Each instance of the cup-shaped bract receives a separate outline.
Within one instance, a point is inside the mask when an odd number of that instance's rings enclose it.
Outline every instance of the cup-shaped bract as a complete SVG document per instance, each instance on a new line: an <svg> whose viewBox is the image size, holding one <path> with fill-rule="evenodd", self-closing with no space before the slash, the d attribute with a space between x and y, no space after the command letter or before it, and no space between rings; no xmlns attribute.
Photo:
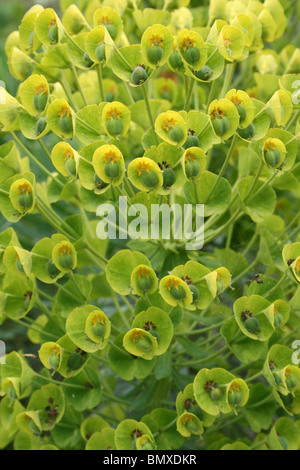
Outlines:
<svg viewBox="0 0 300 470"><path fill-rule="evenodd" d="M39 355L40 360L46 369L57 370L59 367L61 359L62 351L61 347L56 343L54 342L46 342L44 343L43 343L38 353Z"/></svg>
<svg viewBox="0 0 300 470"><path fill-rule="evenodd" d="M94 14L94 26L102 25L105 27L113 41L117 41L120 37L123 31L123 23L119 15L115 10L108 6L104 6L104 7L96 10Z"/></svg>
<svg viewBox="0 0 300 470"><path fill-rule="evenodd" d="M197 179L205 171L206 167L206 160L207 160L205 152L201 148L195 147L189 147L184 153L182 157L182 165L183 171L188 180L192 180Z"/></svg>
<svg viewBox="0 0 300 470"><path fill-rule="evenodd" d="M268 315L264 311L270 306L270 302L263 297L258 295L253 295L249 297L244 296L235 301L233 308L235 319L242 332L251 339L258 340L263 342L271 337L275 330L273 325Z"/></svg>
<svg viewBox="0 0 300 470"><path fill-rule="evenodd" d="M107 144L101 146L95 150L92 161L93 167L97 175L104 183L111 184L114 186L119 186L122 182L124 178L125 174L125 165L123 156L120 150L114 145Z"/></svg>
<svg viewBox="0 0 300 470"><path fill-rule="evenodd" d="M131 284L135 294L140 295L138 296L143 296L148 293L150 294L156 292L158 284L157 277L154 271L151 267L144 265L139 265L132 271L131 278Z"/></svg>
<svg viewBox="0 0 300 470"><path fill-rule="evenodd" d="M127 170L127 174L128 178L133 185L140 190L145 192L152 191L159 188L163 186L163 175L161 170L157 163L147 157L140 157L132 160L128 166Z"/></svg>
<svg viewBox="0 0 300 470"><path fill-rule="evenodd" d="M62 139L72 139L74 135L75 131L75 119L74 114L71 108L66 100L62 99L56 99L52 101L47 110L47 121L51 129L56 135Z"/></svg>
<svg viewBox="0 0 300 470"><path fill-rule="evenodd" d="M166 275L160 282L159 287L159 291L162 297L166 303L174 307L178 305L184 307L189 306L193 301L193 295L187 283L183 280L175 275Z"/></svg>
<svg viewBox="0 0 300 470"><path fill-rule="evenodd" d="M49 97L49 86L46 78L42 75L32 74L21 86L19 92L21 101L24 107L29 114L33 116L37 116L44 113L48 103Z"/></svg>
<svg viewBox="0 0 300 470"><path fill-rule="evenodd" d="M68 33L72 35L76 35L80 33L86 26L87 28L87 22L84 16L76 4L71 4L64 12L62 19L62 23L67 32Z"/></svg>
<svg viewBox="0 0 300 470"><path fill-rule="evenodd" d="M208 111L210 118L215 134L223 140L226 140L232 136L236 132L238 125L239 127L240 116L236 107L230 100L226 99L222 99L218 100L214 100L209 106Z"/></svg>
<svg viewBox="0 0 300 470"><path fill-rule="evenodd" d="M94 63L102 64L106 64L109 62L114 50L113 42L107 30L103 25L99 25L90 31L86 37L86 41L85 43L86 47L86 51L89 56ZM113 101L112 99L108 101Z"/></svg>
<svg viewBox="0 0 300 470"><path fill-rule="evenodd" d="M52 259L54 264L60 271L68 273L72 270L74 270L77 264L77 254L75 249L73 245L67 240L63 240L54 246L52 252Z"/></svg>
<svg viewBox="0 0 300 470"><path fill-rule="evenodd" d="M187 123L179 113L175 111L169 111L159 114L155 122L155 131L160 138L170 144L180 146L186 141L187 137Z"/></svg>
<svg viewBox="0 0 300 470"><path fill-rule="evenodd" d="M162 25L158 24L153 24L155 25L149 27L144 33L141 39L141 50L144 60L146 64L153 68L158 67L164 65L167 61L172 51L173 47L173 37L169 29Z"/></svg>
<svg viewBox="0 0 300 470"><path fill-rule="evenodd" d="M185 412L177 418L177 430L181 435L185 437L189 437L192 435L197 435L201 436L204 431L203 423L201 422L197 416L193 414L188 412Z"/></svg>
<svg viewBox="0 0 300 470"><path fill-rule="evenodd" d="M154 440L151 432L147 425L142 422L139 422L132 419L125 419L120 423L116 429L115 434L115 443L117 450L137 450L137 440L143 436L148 436L151 442L154 446ZM141 444L141 441L138 442Z"/></svg>
<svg viewBox="0 0 300 470"><path fill-rule="evenodd" d="M21 214L28 213L32 211L34 207L35 203L35 195L34 188L31 182L25 178L21 178L14 181L11 185L9 191L9 198L13 207Z"/></svg>
<svg viewBox="0 0 300 470"><path fill-rule="evenodd" d="M111 138L118 139L126 135L129 129L131 120L131 113L129 109L122 103L114 101L105 105L102 111L102 116L103 124L105 131Z"/></svg>
<svg viewBox="0 0 300 470"><path fill-rule="evenodd" d="M217 44L219 52L227 61L232 62L243 58L243 54L245 46L245 38L243 33L241 29L235 26L225 25L220 32Z"/></svg>
<svg viewBox="0 0 300 470"><path fill-rule="evenodd" d="M240 407L245 406L249 398L249 389L246 382L243 379L237 378L231 381L227 386L227 401L229 405L232 409L236 410L237 407Z"/></svg>
<svg viewBox="0 0 300 470"><path fill-rule="evenodd" d="M239 119L239 123L238 127L243 129L249 126L254 119L255 111L255 107L251 99L247 93L241 90L231 89L233 90L228 91L225 97L235 105L240 117Z"/></svg>
<svg viewBox="0 0 300 470"><path fill-rule="evenodd" d="M158 347L157 340L152 334L148 332L141 328L133 328L126 333L123 339L123 345L126 350L131 354L135 356L140 357L146 360L152 360L156 353Z"/></svg>
<svg viewBox="0 0 300 470"><path fill-rule="evenodd" d="M40 41L43 45L48 46L54 45L60 42L64 35L64 27L61 21L55 11L51 8L47 8L42 11L41 12L36 19L35 24L35 33Z"/></svg>
<svg viewBox="0 0 300 470"><path fill-rule="evenodd" d="M54 166L58 172L62 175L66 177L72 177L72 178L76 177L79 163L79 154L73 149L71 145L66 142L58 142L53 148L51 152L51 160Z"/></svg>
<svg viewBox="0 0 300 470"><path fill-rule="evenodd" d="M274 138L268 138L263 142L262 151L263 159L266 165L272 168L279 168L284 161L287 152L284 143L280 139Z"/></svg>
<svg viewBox="0 0 300 470"><path fill-rule="evenodd" d="M193 30L184 29L178 33L177 38L177 46L180 53L184 62L194 70L200 70L206 64L207 58L207 47L201 35Z"/></svg>
<svg viewBox="0 0 300 470"><path fill-rule="evenodd" d="M43 7L40 5L35 5L29 9L24 16L19 27L19 33L20 45L22 49L25 53L36 51L40 47L41 43L34 31L35 27L35 21L38 15L43 11Z"/></svg>
<svg viewBox="0 0 300 470"><path fill-rule="evenodd" d="M165 353L170 345L173 335L173 325L171 320L168 314L161 309L157 307L152 306L145 311L140 312L135 318L132 324L132 328L136 328L141 329L149 333L156 339L157 343L157 348L154 355L159 356Z"/></svg>

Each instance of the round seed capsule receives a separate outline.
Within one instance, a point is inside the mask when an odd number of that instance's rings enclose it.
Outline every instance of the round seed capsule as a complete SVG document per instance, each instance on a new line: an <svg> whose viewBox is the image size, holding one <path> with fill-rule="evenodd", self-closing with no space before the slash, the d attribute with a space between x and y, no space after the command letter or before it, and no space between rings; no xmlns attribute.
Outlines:
<svg viewBox="0 0 300 470"><path fill-rule="evenodd" d="M187 139L184 145L184 148L187 149L193 147L199 147L199 140L198 136L194 135L188 135Z"/></svg>
<svg viewBox="0 0 300 470"><path fill-rule="evenodd" d="M115 117L112 119L107 121L106 124L108 132L112 135L116 136L121 134L123 130L124 126L123 122L122 120Z"/></svg>
<svg viewBox="0 0 300 470"><path fill-rule="evenodd" d="M16 266L17 268L20 272L24 272L22 264L19 258L18 258L16 262Z"/></svg>
<svg viewBox="0 0 300 470"><path fill-rule="evenodd" d="M196 302L198 300L199 296L199 291L197 287L193 285L189 286L191 293L192 291L193 297L193 302Z"/></svg>
<svg viewBox="0 0 300 470"><path fill-rule="evenodd" d="M87 67L89 67L89 68L93 66L94 64L94 63L91 59L87 52L86 51L83 55L83 59Z"/></svg>
<svg viewBox="0 0 300 470"><path fill-rule="evenodd" d="M99 178L99 177L95 172L94 177L94 179L95 185L97 189L106 187L108 185Z"/></svg>
<svg viewBox="0 0 300 470"><path fill-rule="evenodd" d="M40 435L41 433L39 429L36 424L35 424L33 420L30 420L28 425L32 432L36 435Z"/></svg>
<svg viewBox="0 0 300 470"><path fill-rule="evenodd" d="M116 27L112 24L104 24L105 27L113 40L115 39L117 35L117 31Z"/></svg>
<svg viewBox="0 0 300 470"><path fill-rule="evenodd" d="M157 174L152 170L148 171L150 172L143 172L143 174L141 176L141 182L146 186L150 188L156 187L159 182L159 178Z"/></svg>
<svg viewBox="0 0 300 470"><path fill-rule="evenodd" d="M239 114L240 118L240 123L242 123L246 118L246 111L244 107L245 106L240 105L236 105L236 108Z"/></svg>
<svg viewBox="0 0 300 470"><path fill-rule="evenodd" d="M172 101L172 93L171 95L170 91L164 90L161 95L161 98L169 101Z"/></svg>
<svg viewBox="0 0 300 470"><path fill-rule="evenodd" d="M264 153L264 158L266 162L269 166L274 167L278 165L281 159L281 155L278 149L271 149L270 150Z"/></svg>
<svg viewBox="0 0 300 470"><path fill-rule="evenodd" d="M186 176L189 178L195 177L199 175L201 169L200 166L199 162L195 161L189 161L191 162L187 162L185 166Z"/></svg>
<svg viewBox="0 0 300 470"><path fill-rule="evenodd" d="M67 134L71 133L73 129L73 125L72 118L71 116L65 116L67 115L58 118L58 125L62 132L66 134Z"/></svg>
<svg viewBox="0 0 300 470"><path fill-rule="evenodd" d="M170 129L169 133L169 137L172 141L177 142L181 141L184 136L184 132L180 126L174 126L174 127Z"/></svg>
<svg viewBox="0 0 300 470"><path fill-rule="evenodd" d="M104 335L105 331L105 325L100 323L98 321L96 325L93 325L92 329L93 333L96 337L100 337Z"/></svg>
<svg viewBox="0 0 300 470"><path fill-rule="evenodd" d="M53 278L57 277L60 273L60 272L54 264L52 260L53 259L50 259L47 264L47 268L48 274L49 274L51 278Z"/></svg>
<svg viewBox="0 0 300 470"><path fill-rule="evenodd" d="M252 138L254 136L255 132L255 127L253 123L252 123L244 129L238 129L237 131L240 136L244 139L248 140Z"/></svg>
<svg viewBox="0 0 300 470"><path fill-rule="evenodd" d="M153 450L154 448L154 446L149 442L148 442L144 444L143 443L142 448L144 450Z"/></svg>
<svg viewBox="0 0 300 470"><path fill-rule="evenodd" d="M36 131L37 135L40 135L45 129L47 125L47 122L45 117L41 117L37 120L36 127Z"/></svg>
<svg viewBox="0 0 300 470"><path fill-rule="evenodd" d="M108 102L112 102L114 99L115 98L113 93L111 92L109 92L105 94L105 101Z"/></svg>
<svg viewBox="0 0 300 470"><path fill-rule="evenodd" d="M118 164L117 163L109 162L105 165L104 169L106 175L111 178L117 178L120 174L120 168Z"/></svg>
<svg viewBox="0 0 300 470"><path fill-rule="evenodd" d="M49 28L48 33L48 37L51 43L53 44L58 42L58 27L55 25L53 25Z"/></svg>
<svg viewBox="0 0 300 470"><path fill-rule="evenodd" d="M80 355L76 353L72 353L68 358L67 361L67 365L70 370L77 370L82 367L82 366L84 363L84 358Z"/></svg>
<svg viewBox="0 0 300 470"><path fill-rule="evenodd" d="M48 360L48 361L52 368L56 370L59 366L60 360L60 356L54 353L52 354L51 354Z"/></svg>
<svg viewBox="0 0 300 470"><path fill-rule="evenodd" d="M38 93L34 95L33 104L34 102L34 107L35 107L37 111L41 112L45 109L48 99L48 94L46 93L38 92Z"/></svg>
<svg viewBox="0 0 300 470"><path fill-rule="evenodd" d="M206 64L203 68L198 71L195 71L194 73L197 78L203 81L207 81L212 77L213 73L212 69L208 66Z"/></svg>
<svg viewBox="0 0 300 470"><path fill-rule="evenodd" d="M198 434L199 432L199 424L193 419L191 420L187 420L185 425L188 430L193 434Z"/></svg>
<svg viewBox="0 0 300 470"><path fill-rule="evenodd" d="M175 182L176 178L175 171L171 168L165 168L163 172L163 186L167 188L172 186Z"/></svg>
<svg viewBox="0 0 300 470"><path fill-rule="evenodd" d="M210 391L210 396L212 400L217 401L221 398L222 394L222 390L218 387L214 388Z"/></svg>
<svg viewBox="0 0 300 470"><path fill-rule="evenodd" d="M138 344L139 348L147 352L148 350L149 352L152 348L152 345L150 339L148 337L144 337L140 338L140 336L137 341L137 346Z"/></svg>
<svg viewBox="0 0 300 470"><path fill-rule="evenodd" d="M283 402L285 407L289 407L293 402L294 398L292 394L290 392L289 394L285 396L286 395L280 395L280 397L282 401Z"/></svg>
<svg viewBox="0 0 300 470"><path fill-rule="evenodd" d="M298 386L298 382L299 384L297 377L293 376L287 376L286 379L286 385L289 391L294 391Z"/></svg>
<svg viewBox="0 0 300 470"><path fill-rule="evenodd" d="M174 69L178 69L183 67L183 62L180 53L176 50L170 55L169 60L169 62L172 68L173 67Z"/></svg>
<svg viewBox="0 0 300 470"><path fill-rule="evenodd" d="M188 47L183 54L185 59L188 63L192 65L199 61L200 57L200 52L198 48L196 47Z"/></svg>
<svg viewBox="0 0 300 470"><path fill-rule="evenodd" d="M183 300L186 296L186 292L184 288L180 285L176 288L174 285L171 289L170 292L173 297L178 300Z"/></svg>
<svg viewBox="0 0 300 470"><path fill-rule="evenodd" d="M283 322L284 320L282 314L278 312L274 317L274 324L276 329L280 327L280 326Z"/></svg>
<svg viewBox="0 0 300 470"><path fill-rule="evenodd" d="M33 197L32 193L28 193L24 192L18 196L18 202L20 206L24 209L29 209L32 205L33 201Z"/></svg>
<svg viewBox="0 0 300 470"><path fill-rule="evenodd" d="M278 373L274 372L276 373L273 373L273 376L277 385L281 385L282 384L282 380L280 376L279 377Z"/></svg>
<svg viewBox="0 0 300 470"><path fill-rule="evenodd" d="M154 45L149 48L147 52L148 59L151 63L156 64L162 59L163 55L163 48L157 45Z"/></svg>
<svg viewBox="0 0 300 470"><path fill-rule="evenodd" d="M257 334L259 331L259 324L258 320L254 317L249 317L245 322L245 326L248 331L253 334Z"/></svg>
<svg viewBox="0 0 300 470"><path fill-rule="evenodd" d="M228 400L229 404L233 406L237 406L242 402L243 398L243 394L242 392L237 390L233 390L233 391L228 393Z"/></svg>
<svg viewBox="0 0 300 470"><path fill-rule="evenodd" d="M76 163L74 158L68 158L65 163L66 168L71 177L76 175Z"/></svg>
<svg viewBox="0 0 300 470"><path fill-rule="evenodd" d="M148 75L144 67L138 65L134 70L131 75L131 79L132 83L136 85L140 85L144 83L148 78Z"/></svg>
<svg viewBox="0 0 300 470"><path fill-rule="evenodd" d="M97 59L101 62L105 60L106 59L105 48L105 44L103 43L97 46L95 50L95 55Z"/></svg>
<svg viewBox="0 0 300 470"><path fill-rule="evenodd" d="M65 253L61 255L59 259L59 264L60 264L62 268L67 269L71 268L73 265L73 256L66 253Z"/></svg>
<svg viewBox="0 0 300 470"><path fill-rule="evenodd" d="M150 288L151 290L152 284L153 284L151 279L144 276L142 276L141 279L138 279L137 284L138 289L143 292L147 292Z"/></svg>
<svg viewBox="0 0 300 470"><path fill-rule="evenodd" d="M279 441L281 445L284 450L288 450L288 441L285 437L281 436L279 437Z"/></svg>
<svg viewBox="0 0 300 470"><path fill-rule="evenodd" d="M212 122L216 135L220 137L224 135L229 129L230 125L228 118L224 117L222 118L218 118L213 120Z"/></svg>

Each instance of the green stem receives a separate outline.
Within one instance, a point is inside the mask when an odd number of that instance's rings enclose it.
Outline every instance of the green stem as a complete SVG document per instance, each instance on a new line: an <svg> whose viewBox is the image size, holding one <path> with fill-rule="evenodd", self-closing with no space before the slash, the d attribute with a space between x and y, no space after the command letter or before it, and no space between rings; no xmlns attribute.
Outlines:
<svg viewBox="0 0 300 470"><path fill-rule="evenodd" d="M144 98L145 103L150 123L153 133L154 133L157 145L159 144L158 136L157 135L155 131L155 126L151 110L150 103L148 97L146 87L144 83L141 87Z"/></svg>
<svg viewBox="0 0 300 470"><path fill-rule="evenodd" d="M86 100L85 96L81 87L78 76L76 69L74 65L72 65L72 69L74 76L75 82L78 90L80 94L85 106L89 105L88 104Z"/></svg>
<svg viewBox="0 0 300 470"><path fill-rule="evenodd" d="M185 101L184 110L188 112L189 111L190 103L193 91L194 86L194 82L193 78L191 78L188 90Z"/></svg>
<svg viewBox="0 0 300 470"><path fill-rule="evenodd" d="M96 68L98 80L100 95L102 102L105 102L105 96L103 84L102 67L101 63L100 65L99 63Z"/></svg>

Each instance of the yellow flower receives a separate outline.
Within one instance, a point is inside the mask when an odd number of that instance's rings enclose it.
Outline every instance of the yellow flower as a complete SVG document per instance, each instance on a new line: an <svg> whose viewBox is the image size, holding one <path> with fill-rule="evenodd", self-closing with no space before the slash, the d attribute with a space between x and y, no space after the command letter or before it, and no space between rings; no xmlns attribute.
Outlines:
<svg viewBox="0 0 300 470"><path fill-rule="evenodd" d="M143 171L149 172L151 168L150 163L149 163L146 161L140 161L137 166L136 169L138 173L139 177L140 176L143 174Z"/></svg>
<svg viewBox="0 0 300 470"><path fill-rule="evenodd" d="M114 107L112 108L108 111L106 116L107 118L113 120L111 119L117 118L115 119L120 119L122 113L121 112L121 111Z"/></svg>
<svg viewBox="0 0 300 470"><path fill-rule="evenodd" d="M171 128L175 127L176 123L176 120L173 118L167 118L164 122L162 126L162 128L168 132L169 132Z"/></svg>
<svg viewBox="0 0 300 470"><path fill-rule="evenodd" d="M149 270L147 268L143 267L139 268L136 272L137 277L138 275L138 279L141 279L143 275L144 276L147 278L149 278Z"/></svg>
<svg viewBox="0 0 300 470"><path fill-rule="evenodd" d="M47 94L48 92L48 91L47 87L45 83L43 83L41 84L36 86L34 90L34 94L36 95L40 93L40 94L44 95L42 94Z"/></svg>
<svg viewBox="0 0 300 470"><path fill-rule="evenodd" d="M163 38L158 35L154 34L149 38L149 43L153 46L162 46L163 44Z"/></svg>
<svg viewBox="0 0 300 470"><path fill-rule="evenodd" d="M139 330L139 331L136 330L132 332L131 337L132 342L136 343L137 341L138 343L138 340L143 338L144 337L143 332Z"/></svg>
<svg viewBox="0 0 300 470"><path fill-rule="evenodd" d="M65 107L64 105L58 113L58 115L61 119L62 118L66 116L69 117L71 116L71 112L69 107L65 105Z"/></svg>
<svg viewBox="0 0 300 470"><path fill-rule="evenodd" d="M91 320L92 324L95 326L98 324L96 323L101 323L102 325L104 324L104 320L102 316L99 314L95 314L93 318Z"/></svg>
<svg viewBox="0 0 300 470"><path fill-rule="evenodd" d="M59 248L59 250L58 250L60 255L62 256L66 254L66 255L70 256L72 251L70 247L66 244L62 244Z"/></svg>
<svg viewBox="0 0 300 470"><path fill-rule="evenodd" d="M186 36L181 42L181 46L185 52L189 47L194 47L196 42L195 40L190 37Z"/></svg>
<svg viewBox="0 0 300 470"><path fill-rule="evenodd" d="M173 286L174 287L177 289L180 283L180 279L175 277L170 277L166 284L166 286L170 292Z"/></svg>

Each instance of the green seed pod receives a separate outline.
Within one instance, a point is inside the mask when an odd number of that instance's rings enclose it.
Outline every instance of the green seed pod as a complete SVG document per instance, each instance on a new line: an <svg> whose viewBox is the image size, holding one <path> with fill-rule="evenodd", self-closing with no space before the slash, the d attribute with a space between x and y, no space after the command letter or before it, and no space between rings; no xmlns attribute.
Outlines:
<svg viewBox="0 0 300 470"><path fill-rule="evenodd" d="M156 187L159 182L159 179L157 174L156 174L154 170L149 170L151 171L144 171L141 176L141 182L146 186L150 188Z"/></svg>
<svg viewBox="0 0 300 470"><path fill-rule="evenodd" d="M117 35L117 31L116 27L112 24L104 24L105 27L113 40L115 39Z"/></svg>
<svg viewBox="0 0 300 470"><path fill-rule="evenodd" d="M148 59L151 63L156 64L162 59L163 55L163 49L161 46L155 45L149 48L147 53Z"/></svg>
<svg viewBox="0 0 300 470"><path fill-rule="evenodd" d="M264 158L267 164L272 167L276 167L279 163L281 159L281 155L278 149L271 149L264 153Z"/></svg>
<svg viewBox="0 0 300 470"><path fill-rule="evenodd" d="M178 69L183 67L183 62L180 53L176 50L170 55L169 60L170 64L174 69Z"/></svg>
<svg viewBox="0 0 300 470"><path fill-rule="evenodd" d="M248 317L245 322L245 326L248 331L253 334L257 334L260 330L259 328L259 324L258 320L254 317Z"/></svg>
<svg viewBox="0 0 300 470"><path fill-rule="evenodd" d="M274 317L274 324L276 329L280 327L280 326L283 322L284 321L283 317L281 313L276 313Z"/></svg>
<svg viewBox="0 0 300 470"><path fill-rule="evenodd" d="M51 43L54 44L58 42L58 27L55 25L53 25L49 28L48 33L48 37Z"/></svg>
<svg viewBox="0 0 300 470"><path fill-rule="evenodd" d="M123 122L122 120L115 117L112 119L107 121L106 125L107 127L108 132L112 135L116 136L121 134L123 130L124 126Z"/></svg>
<svg viewBox="0 0 300 470"><path fill-rule="evenodd" d="M73 263L73 257L72 255L65 252L65 253L60 256L59 261L59 262L62 267L63 268L68 269L72 267Z"/></svg>
<svg viewBox="0 0 300 470"><path fill-rule="evenodd" d="M138 279L137 284L138 289L143 292L147 292L150 288L151 289L153 283L151 279L144 276L142 276L141 279Z"/></svg>
<svg viewBox="0 0 300 470"><path fill-rule="evenodd" d="M295 376L291 375L286 377L286 385L289 391L294 391L298 386L298 380Z"/></svg>
<svg viewBox="0 0 300 470"><path fill-rule="evenodd" d="M179 287L172 286L170 292L173 297L178 300L183 300L186 296L186 292L184 288L180 285L177 286Z"/></svg>
<svg viewBox="0 0 300 470"><path fill-rule="evenodd" d="M237 131L239 135L243 138L247 140L252 138L254 136L255 132L255 127L253 123L252 122L249 126L244 129L238 129Z"/></svg>
<svg viewBox="0 0 300 470"><path fill-rule="evenodd" d="M134 70L131 75L131 79L132 83L136 85L140 85L145 82L148 78L148 75L144 67L140 65L138 65Z"/></svg>
<svg viewBox="0 0 300 470"><path fill-rule="evenodd" d="M105 94L105 100L106 102L110 102L114 101L115 96L114 95L112 92L109 92Z"/></svg>
<svg viewBox="0 0 300 470"><path fill-rule="evenodd" d="M195 161L186 162L185 167L186 176L189 178L195 177L199 175L201 169L200 166L199 162Z"/></svg>
<svg viewBox="0 0 300 470"><path fill-rule="evenodd" d="M292 394L291 393L287 395L280 395L280 397L285 407L289 407L293 402L294 398Z"/></svg>
<svg viewBox="0 0 300 470"><path fill-rule="evenodd" d="M213 388L210 392L210 396L213 401L217 401L221 398L222 394L222 390L218 387Z"/></svg>
<svg viewBox="0 0 300 470"><path fill-rule="evenodd" d="M94 63L91 59L87 52L84 52L83 57L83 59L87 66L88 67L90 68L91 67L95 64Z"/></svg>
<svg viewBox="0 0 300 470"><path fill-rule="evenodd" d="M282 380L280 376L279 377L278 373L274 372L273 375L274 378L277 385L282 385Z"/></svg>
<svg viewBox="0 0 300 470"><path fill-rule="evenodd" d="M62 132L67 134L71 133L73 129L73 125L72 118L71 116L65 116L67 115L58 118L58 125Z"/></svg>
<svg viewBox="0 0 300 470"><path fill-rule="evenodd" d="M286 438L282 436L278 437L278 438L281 445L284 450L288 450L288 442Z"/></svg>
<svg viewBox="0 0 300 470"><path fill-rule="evenodd" d="M183 54L185 59L190 65L194 64L200 60L200 52L198 48L199 47L188 47Z"/></svg>
<svg viewBox="0 0 300 470"><path fill-rule="evenodd" d="M96 325L93 325L92 329L93 333L96 337L100 337L104 335L105 331L105 325L99 322L98 321Z"/></svg>
<svg viewBox="0 0 300 470"><path fill-rule="evenodd" d="M39 92L36 94L35 94L33 99L34 107L38 110L36 111L42 112L45 108L47 103L48 97L49 96L45 93Z"/></svg>
<svg viewBox="0 0 300 470"><path fill-rule="evenodd" d="M246 111L244 107L245 106L240 105L236 105L236 108L239 114L240 118L240 123L242 123L246 118Z"/></svg>
<svg viewBox="0 0 300 470"><path fill-rule="evenodd" d="M198 434L199 432L199 424L194 420L187 420L185 425L188 430L193 434Z"/></svg>
<svg viewBox="0 0 300 470"><path fill-rule="evenodd" d="M28 193L24 191L18 197L18 204L25 210L31 207L33 202L33 197L32 193Z"/></svg>
<svg viewBox="0 0 300 470"><path fill-rule="evenodd" d="M191 293L192 291L193 297L193 302L196 302L198 300L199 296L199 291L197 287L193 285L189 286Z"/></svg>
<svg viewBox="0 0 300 470"><path fill-rule="evenodd" d="M14 387L10 386L7 391L7 395L10 399L11 400L17 400L17 398L18 398L15 390Z"/></svg>
<svg viewBox="0 0 300 470"><path fill-rule="evenodd" d="M36 435L40 435L41 433L39 429L36 424L35 424L33 420L30 420L28 425L32 432Z"/></svg>
<svg viewBox="0 0 300 470"><path fill-rule="evenodd" d="M36 131L37 135L40 135L45 129L47 125L47 122L45 117L41 117L37 120L36 127Z"/></svg>
<svg viewBox="0 0 300 470"><path fill-rule="evenodd" d="M80 355L76 353L72 353L68 358L67 361L67 365L69 369L74 371L79 369L80 368L81 368L84 363L84 358Z"/></svg>
<svg viewBox="0 0 300 470"><path fill-rule="evenodd" d="M161 98L169 101L172 101L172 95L169 91L165 90L164 90L161 95Z"/></svg>
<svg viewBox="0 0 300 470"><path fill-rule="evenodd" d="M225 117L221 118L222 117L215 119L212 122L216 135L220 137L224 135L229 129L230 125L228 118Z"/></svg>
<svg viewBox="0 0 300 470"><path fill-rule="evenodd" d="M104 168L105 172L106 175L111 178L115 178L119 177L120 172L120 168L118 164L113 162L108 162L105 166Z"/></svg>
<svg viewBox="0 0 300 470"><path fill-rule="evenodd" d="M150 443L152 442L148 442L144 444L143 443L142 450L154 450L154 446Z"/></svg>
<svg viewBox="0 0 300 470"><path fill-rule="evenodd" d="M24 272L23 267L19 258L18 258L16 262L16 266L17 268L20 272Z"/></svg>
<svg viewBox="0 0 300 470"><path fill-rule="evenodd" d="M137 344L139 347L141 349L145 351L150 351L152 349L152 345L150 340L146 337L140 338L140 336L137 340Z"/></svg>
<svg viewBox="0 0 300 470"><path fill-rule="evenodd" d="M60 356L55 353L51 354L48 360L49 363L54 370L56 370L59 366L60 360Z"/></svg>
<svg viewBox="0 0 300 470"><path fill-rule="evenodd" d="M174 170L171 168L167 168L163 170L163 185L165 188L169 188L170 187L175 183L176 177Z"/></svg>
<svg viewBox="0 0 300 470"><path fill-rule="evenodd" d="M97 59L101 62L105 60L106 58L105 48L105 44L103 43L97 46L95 50L95 55Z"/></svg>
<svg viewBox="0 0 300 470"><path fill-rule="evenodd" d="M187 139L184 145L184 148L187 149L193 147L199 147L199 140L198 136L194 135L188 135Z"/></svg>
<svg viewBox="0 0 300 470"><path fill-rule="evenodd" d="M243 400L243 394L242 392L237 390L233 390L228 393L228 401L230 405L234 406L238 406Z"/></svg>
<svg viewBox="0 0 300 470"><path fill-rule="evenodd" d="M224 288L224 283L221 279L217 279L217 283L216 281L217 287L217 293L218 295L223 292Z"/></svg>
<svg viewBox="0 0 300 470"><path fill-rule="evenodd" d="M170 129L169 133L169 137L172 141L177 142L181 141L184 135L184 133L183 129L179 126L177 126L175 125L174 127Z"/></svg>
<svg viewBox="0 0 300 470"><path fill-rule="evenodd" d="M201 70L197 71L194 72L195 76L199 79L205 81L209 80L212 77L213 73L213 72L209 66L205 65Z"/></svg>
<svg viewBox="0 0 300 470"><path fill-rule="evenodd" d="M54 264L52 260L53 259L50 259L47 264L47 270L51 278L53 278L57 277L60 273L60 272Z"/></svg>
<svg viewBox="0 0 300 470"><path fill-rule="evenodd" d="M76 174L76 163L74 158L68 158L65 163L66 168L69 173L71 176L75 176Z"/></svg>

